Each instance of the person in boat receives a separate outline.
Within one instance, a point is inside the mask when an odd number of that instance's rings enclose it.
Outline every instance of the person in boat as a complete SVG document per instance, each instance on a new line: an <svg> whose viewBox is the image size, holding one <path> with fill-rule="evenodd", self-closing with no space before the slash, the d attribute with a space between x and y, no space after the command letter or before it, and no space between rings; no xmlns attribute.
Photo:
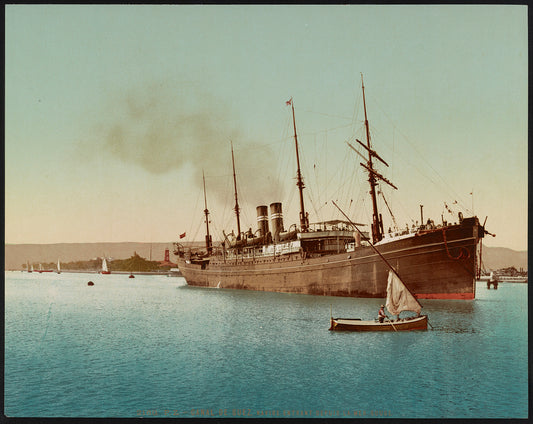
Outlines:
<svg viewBox="0 0 533 424"><path fill-rule="evenodd" d="M378 313L378 319L380 323L383 323L385 318L388 318L384 310L385 306L383 305L381 305L379 310Z"/></svg>

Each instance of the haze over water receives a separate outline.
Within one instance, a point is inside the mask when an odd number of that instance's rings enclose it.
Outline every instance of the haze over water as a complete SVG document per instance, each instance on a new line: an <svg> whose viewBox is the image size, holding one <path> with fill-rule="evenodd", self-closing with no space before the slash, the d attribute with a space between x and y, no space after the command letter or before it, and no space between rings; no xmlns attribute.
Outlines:
<svg viewBox="0 0 533 424"><path fill-rule="evenodd" d="M388 333L349 333L328 331L331 307L335 316L373 318L382 300L324 297L188 287L182 278L143 276L79 274L36 274L5 272L5 412L7 416L73 417L206 416L340 417L445 418L527 418L528 410L527 284L501 284L496 291L479 282L475 301L422 300L433 329L426 332ZM92 287L86 286L89 279L96 284Z"/></svg>

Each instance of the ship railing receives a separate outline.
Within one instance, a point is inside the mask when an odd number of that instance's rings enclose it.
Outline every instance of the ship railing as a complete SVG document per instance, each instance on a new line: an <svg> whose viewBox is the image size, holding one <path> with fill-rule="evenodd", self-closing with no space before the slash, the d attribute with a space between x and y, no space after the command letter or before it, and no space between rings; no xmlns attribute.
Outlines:
<svg viewBox="0 0 533 424"><path fill-rule="evenodd" d="M296 253L300 252L300 244L295 242L283 244L278 245L264 246L264 248L258 249L251 249L245 250L241 252L230 251L226 252L226 260L244 259L267 258L271 258L280 257L292 253Z"/></svg>

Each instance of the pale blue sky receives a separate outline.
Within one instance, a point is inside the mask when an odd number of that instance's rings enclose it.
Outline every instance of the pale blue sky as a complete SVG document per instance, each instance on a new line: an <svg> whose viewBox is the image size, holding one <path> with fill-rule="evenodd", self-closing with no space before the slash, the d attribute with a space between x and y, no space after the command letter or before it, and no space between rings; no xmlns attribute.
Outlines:
<svg viewBox="0 0 533 424"><path fill-rule="evenodd" d="M203 239L201 173L205 169L209 208L216 233L233 230L230 139L235 149L244 226L256 228L255 205L283 201L286 226L298 220L290 110L284 102L293 96L306 186L306 204L313 221L339 216L329 202L336 199L358 221L368 220L368 188L357 157L344 142L362 136L361 72L364 76L373 146L392 166L380 170L401 189L395 193L383 188L399 225L419 219L419 204L424 204L424 215L440 222L444 202L458 201L467 215L473 210L497 237L485 240L487 245L527 249L527 84L528 72L527 7L521 6L92 6L10 5L6 7L5 75L6 239L8 243L38 243L120 241L168 241L185 231L197 240ZM386 227L391 224L390 214L382 207Z"/></svg>

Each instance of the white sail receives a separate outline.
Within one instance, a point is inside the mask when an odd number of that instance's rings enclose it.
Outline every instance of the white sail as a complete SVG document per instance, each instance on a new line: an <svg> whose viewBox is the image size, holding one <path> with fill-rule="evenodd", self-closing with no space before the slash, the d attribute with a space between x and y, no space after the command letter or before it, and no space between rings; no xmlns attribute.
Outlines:
<svg viewBox="0 0 533 424"><path fill-rule="evenodd" d="M60 272L61 271L60 266L60 262L58 259L57 268L57 272Z"/></svg>
<svg viewBox="0 0 533 424"><path fill-rule="evenodd" d="M103 258L102 267L102 271L104 272L108 272L108 268L107 263L105 258Z"/></svg>
<svg viewBox="0 0 533 424"><path fill-rule="evenodd" d="M394 272L389 271L387 290L386 308L391 314L396 315L403 311L413 311L419 314L421 310L421 305L413 296Z"/></svg>

